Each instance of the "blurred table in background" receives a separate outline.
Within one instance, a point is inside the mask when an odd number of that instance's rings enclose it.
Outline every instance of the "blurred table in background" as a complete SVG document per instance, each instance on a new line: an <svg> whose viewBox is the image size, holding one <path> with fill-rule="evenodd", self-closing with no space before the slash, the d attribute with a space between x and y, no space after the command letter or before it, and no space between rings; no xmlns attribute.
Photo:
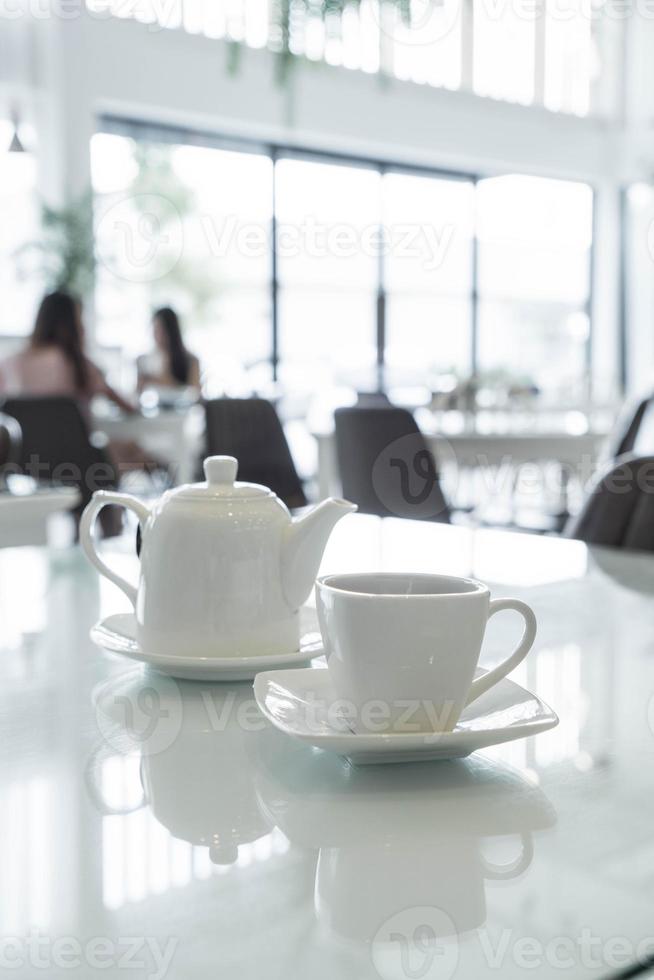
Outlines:
<svg viewBox="0 0 654 980"><path fill-rule="evenodd" d="M183 409L165 408L156 408L148 412L140 412L130 415L120 413L102 404L93 407L92 426L94 430L103 434L110 440L122 440L135 441L146 451L169 466L174 484L193 482L196 473L198 459L202 455L204 444L204 410L197 404Z"/></svg>
<svg viewBox="0 0 654 980"><path fill-rule="evenodd" d="M42 545L47 543L48 535L48 521L56 514L65 514L75 508L80 502L80 493L75 487L61 487L30 489L22 494L6 491L0 492L0 548L27 545ZM25 477L20 477L21 481L30 479Z"/></svg>
<svg viewBox="0 0 654 980"><path fill-rule="evenodd" d="M528 464L557 464L559 475L556 488L558 500L557 511L562 514L568 511L568 491L571 478L583 485L593 475L607 435L604 431L567 431L563 428L550 430L524 429L518 423L502 431L481 431L464 424L458 430L453 426L450 432L439 428L432 412L418 411L416 418L442 473L445 486L450 492L457 487L463 471L510 471L509 480L499 480L514 490L521 469ZM318 480L320 497L340 494L340 482L334 434L331 428L313 432L318 444ZM494 479L488 485L489 492L500 484ZM576 419L578 429L582 428L580 420Z"/></svg>

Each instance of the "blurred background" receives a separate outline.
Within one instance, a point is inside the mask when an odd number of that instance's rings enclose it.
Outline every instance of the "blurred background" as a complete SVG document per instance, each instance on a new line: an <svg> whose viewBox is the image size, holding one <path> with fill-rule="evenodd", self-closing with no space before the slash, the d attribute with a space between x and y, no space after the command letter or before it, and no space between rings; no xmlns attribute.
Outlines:
<svg viewBox="0 0 654 980"><path fill-rule="evenodd" d="M182 325L184 344L200 365L196 395L206 399L263 397L275 406L309 498L330 489L329 450L319 444L333 430L333 411L377 393L411 412L429 437L512 433L589 436L572 461L589 475L626 399L650 392L654 362L654 338L651 42L654 24L646 9L580 0L505 0L136 0L5 0L0 12L0 359L13 357L28 343L42 295L57 288L82 300L86 350L113 389L152 416L173 399L139 380L139 360L154 350L152 312L172 307ZM191 468L143 428L122 427L96 399L91 427L114 439L132 437L188 475ZM479 470L454 446L458 470L452 493L465 510L488 502L466 469ZM4 386L5 395L44 394L34 391ZM552 462L567 463L568 455L547 450Z"/></svg>

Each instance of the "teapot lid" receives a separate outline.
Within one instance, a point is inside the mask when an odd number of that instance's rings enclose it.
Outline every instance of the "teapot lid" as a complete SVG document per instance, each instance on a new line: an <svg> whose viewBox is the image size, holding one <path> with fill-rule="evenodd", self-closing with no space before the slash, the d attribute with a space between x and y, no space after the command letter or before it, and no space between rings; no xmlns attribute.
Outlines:
<svg viewBox="0 0 654 980"><path fill-rule="evenodd" d="M172 492L175 498L214 499L252 498L271 497L275 496L270 489L261 485L235 481L239 464L236 458L229 456L210 456L205 459L203 466L206 482L186 485Z"/></svg>

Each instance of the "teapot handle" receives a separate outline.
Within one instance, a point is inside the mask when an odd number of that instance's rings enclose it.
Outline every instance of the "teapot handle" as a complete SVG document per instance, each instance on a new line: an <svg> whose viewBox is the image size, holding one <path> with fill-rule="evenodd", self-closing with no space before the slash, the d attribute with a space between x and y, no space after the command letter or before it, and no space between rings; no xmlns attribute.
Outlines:
<svg viewBox="0 0 654 980"><path fill-rule="evenodd" d="M98 570L102 574L125 593L136 609L136 603L137 591L135 587L109 568L102 560L97 553L92 533L96 518L100 511L107 505L114 505L121 506L135 513L141 525L145 523L150 512L146 505L131 495L104 491L97 491L84 511L80 523L79 533L81 546L87 558Z"/></svg>

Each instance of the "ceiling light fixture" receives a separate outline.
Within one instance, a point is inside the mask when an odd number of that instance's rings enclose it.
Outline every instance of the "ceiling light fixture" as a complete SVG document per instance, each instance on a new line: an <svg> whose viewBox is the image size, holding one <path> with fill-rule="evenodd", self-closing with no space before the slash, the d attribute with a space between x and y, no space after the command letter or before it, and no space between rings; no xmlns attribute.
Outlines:
<svg viewBox="0 0 654 980"><path fill-rule="evenodd" d="M8 149L9 152L14 153L23 153L27 152L20 138L19 132L20 122L20 115L18 109L14 107L11 113L11 120L13 127L13 134Z"/></svg>

